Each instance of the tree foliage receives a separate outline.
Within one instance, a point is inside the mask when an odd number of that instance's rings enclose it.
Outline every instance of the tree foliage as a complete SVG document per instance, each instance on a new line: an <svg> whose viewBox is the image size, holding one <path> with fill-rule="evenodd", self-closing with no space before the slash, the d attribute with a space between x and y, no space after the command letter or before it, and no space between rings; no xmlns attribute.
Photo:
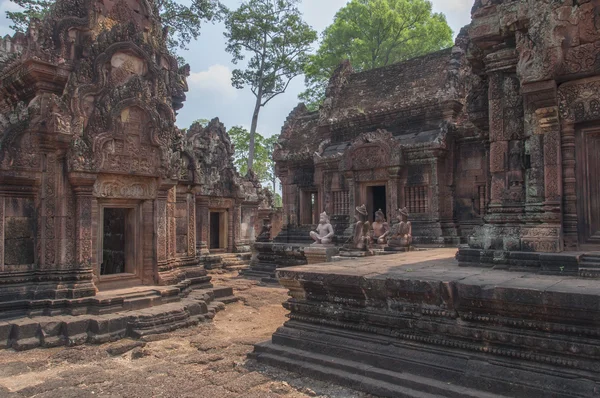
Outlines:
<svg viewBox="0 0 600 398"><path fill-rule="evenodd" d="M236 11L227 11L225 19L225 37L227 41L226 51L232 55L232 61L235 65L249 57L244 68L234 70L232 74L232 84L237 90L249 86L256 99L252 117L248 147L248 169L253 169L254 153L256 145L256 131L260 109L275 97L285 92L291 80L302 73L311 45L316 39L316 32L302 20L302 16L297 7L298 0L246 0Z"/></svg>
<svg viewBox="0 0 600 398"><path fill-rule="evenodd" d="M328 80L336 67L345 59L349 59L355 70L362 71L384 66L403 61L451 46L453 33L442 13L432 13L432 3L427 0L352 0L336 13L333 24L324 30L320 46L315 54L311 56L304 70L307 89L299 97L312 109L316 109L323 99Z"/></svg>
<svg viewBox="0 0 600 398"><path fill-rule="evenodd" d="M163 25L168 28L168 47L173 51L178 48L185 49L188 43L193 39L197 39L200 34L201 25L206 21L211 21L220 19L223 8L217 0L192 0L189 6L174 0L157 0L156 2L161 18ZM10 0L20 6L23 10L15 11L6 11L6 16L13 23L9 27L18 32L25 32L32 18L41 19L49 10L55 0Z"/></svg>

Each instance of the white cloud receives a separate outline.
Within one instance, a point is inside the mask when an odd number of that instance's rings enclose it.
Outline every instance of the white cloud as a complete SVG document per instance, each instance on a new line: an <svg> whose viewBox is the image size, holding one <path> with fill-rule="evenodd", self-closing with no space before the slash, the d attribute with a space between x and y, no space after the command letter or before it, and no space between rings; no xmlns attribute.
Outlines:
<svg viewBox="0 0 600 398"><path fill-rule="evenodd" d="M237 90L231 85L231 79L232 73L229 67L219 64L215 64L210 66L209 66L207 70L199 72L192 72L187 80L190 87L190 92L194 91L203 94L209 93L225 101L229 101L236 98L238 94Z"/></svg>

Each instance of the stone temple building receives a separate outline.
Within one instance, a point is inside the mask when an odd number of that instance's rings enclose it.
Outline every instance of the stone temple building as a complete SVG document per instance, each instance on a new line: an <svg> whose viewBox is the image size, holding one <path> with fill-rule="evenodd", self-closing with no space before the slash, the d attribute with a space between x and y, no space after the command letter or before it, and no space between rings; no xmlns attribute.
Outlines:
<svg viewBox="0 0 600 398"><path fill-rule="evenodd" d="M321 210L330 213L338 237L346 238L344 225L359 205L361 218L355 225L366 225L364 218L381 208L390 220L399 207L408 207L415 243L463 243L459 249L442 248L395 255L279 269L275 274L291 295L284 307L290 311L289 320L273 334L272 341L256 345L253 355L257 360L387 397L408 396L596 397L600 390L600 292L598 288L600 268L600 1L563 0L474 0L471 24L461 31L452 49L371 71L354 73L348 64L341 65L330 81L325 102L318 113L310 113L301 105L292 112L284 127L275 160L284 188L284 216L288 224L275 240L290 243L313 227ZM295 252L307 251L305 240Z"/></svg>
<svg viewBox="0 0 600 398"><path fill-rule="evenodd" d="M223 125L216 118L205 127L195 124L184 133L175 126L176 113L184 104L189 66L180 67L166 48L166 33L158 21L156 5L147 1L58 0L45 20L32 23L27 33L0 39L0 317L12 314L50 311L85 312L92 302L83 300L109 288L142 285L210 287L203 262L211 252L247 252L255 235L254 229L259 204L263 199L262 189L255 177L241 178L232 164L233 148Z"/></svg>
<svg viewBox="0 0 600 398"><path fill-rule="evenodd" d="M358 73L347 62L340 65L331 78L323 105L318 112L309 112L302 104L292 111L283 127L278 150L274 154L283 188L285 238L291 241L318 221L319 212L328 212L340 239L357 206L365 204L371 218L381 208L388 220L395 220L397 209L407 207L411 217L414 243L469 244L474 250L460 250L464 262L489 262L494 252L556 252L600 248L600 167L596 159L600 102L597 82L600 72L597 54L600 32L596 23L597 2L565 2L537 7L530 1L476 1L472 24L461 32L453 48L389 66Z"/></svg>
<svg viewBox="0 0 600 398"><path fill-rule="evenodd" d="M416 243L457 244L471 233L474 227L481 224L487 198L485 133L466 119L466 97L470 81L464 48L457 47L394 65L359 73L354 72L348 62L341 64L331 77L324 104L318 112L310 112L301 104L289 116L281 132L279 146L274 155L283 188L284 213L291 226L318 224L318 215L324 211L331 215L338 231L343 231L353 217L355 207L365 204L372 222L376 211L381 209L389 220L395 219L398 208L408 207L413 223L413 234Z"/></svg>

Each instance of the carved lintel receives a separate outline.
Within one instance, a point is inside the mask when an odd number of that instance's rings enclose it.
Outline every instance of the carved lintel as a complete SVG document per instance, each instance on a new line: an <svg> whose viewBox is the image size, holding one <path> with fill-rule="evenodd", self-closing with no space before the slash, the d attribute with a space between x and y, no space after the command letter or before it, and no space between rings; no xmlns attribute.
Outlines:
<svg viewBox="0 0 600 398"><path fill-rule="evenodd" d="M151 178L143 178L131 176L108 176L100 175L95 183L93 192L95 197L102 198L114 198L137 199L154 199L157 195L157 183L155 179Z"/></svg>

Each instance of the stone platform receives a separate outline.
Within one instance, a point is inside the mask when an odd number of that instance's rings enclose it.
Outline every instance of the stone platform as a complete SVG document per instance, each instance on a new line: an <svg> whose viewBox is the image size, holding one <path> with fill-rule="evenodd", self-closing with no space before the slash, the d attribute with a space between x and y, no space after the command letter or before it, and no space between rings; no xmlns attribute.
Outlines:
<svg viewBox="0 0 600 398"><path fill-rule="evenodd" d="M290 312L290 320L273 335L272 341L257 345L252 355L258 361L339 383L377 395L389 397L600 397L600 284L595 280L572 276L540 275L524 272L459 267L455 257L456 249L437 249L427 251L366 258L350 261L279 269L277 273L281 284L289 289L291 297L284 305Z"/></svg>
<svg viewBox="0 0 600 398"><path fill-rule="evenodd" d="M188 327L213 318L216 312L225 308L225 304L237 301L231 287L214 287L209 283L193 286L189 285L190 281L182 281L178 286L143 286L99 292L95 297L76 300L56 300L58 303L38 303L40 311L35 311L30 307L29 316L8 318L0 321L0 348L12 348L16 350L24 350L40 347L72 346L87 343L95 344L118 340L126 337L139 338L149 335L169 332L179 328Z"/></svg>

